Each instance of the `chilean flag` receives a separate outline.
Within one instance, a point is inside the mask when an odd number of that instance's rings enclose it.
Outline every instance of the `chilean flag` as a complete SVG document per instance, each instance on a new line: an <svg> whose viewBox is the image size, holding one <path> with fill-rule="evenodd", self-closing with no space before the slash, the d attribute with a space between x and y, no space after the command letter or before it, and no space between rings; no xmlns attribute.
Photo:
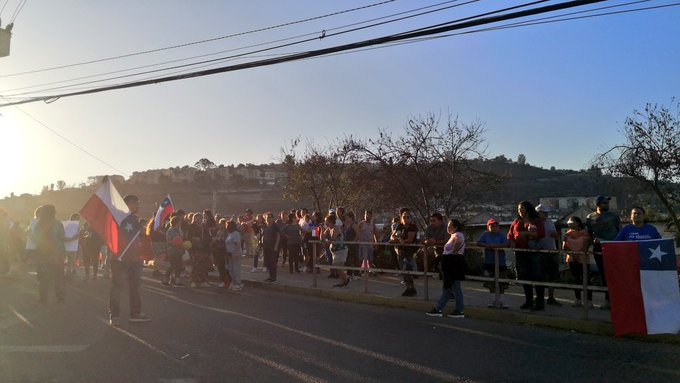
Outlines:
<svg viewBox="0 0 680 383"><path fill-rule="evenodd" d="M118 254L122 249L126 249L129 245L130 240L135 240L120 232L126 227L130 229L132 220L125 221L132 216L130 210L117 190L108 177L104 177L103 184L91 197L80 211L81 216L89 223L92 228L104 241L108 247L114 254Z"/></svg>
<svg viewBox="0 0 680 383"><path fill-rule="evenodd" d="M174 212L174 208L171 200L169 194L168 194L161 203L155 215L153 228L156 232L160 228L164 221Z"/></svg>
<svg viewBox="0 0 680 383"><path fill-rule="evenodd" d="M680 330L680 294L674 244L672 239L651 240L620 242L603 242L602 249L604 264L610 297L612 322L616 336L627 334L645 335L650 334L677 334Z"/></svg>

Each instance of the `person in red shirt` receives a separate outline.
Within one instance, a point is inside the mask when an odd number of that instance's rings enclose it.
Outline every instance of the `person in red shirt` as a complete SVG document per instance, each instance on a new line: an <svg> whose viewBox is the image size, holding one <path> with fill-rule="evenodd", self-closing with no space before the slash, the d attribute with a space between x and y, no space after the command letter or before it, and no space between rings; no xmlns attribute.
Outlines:
<svg viewBox="0 0 680 383"><path fill-rule="evenodd" d="M523 201L518 204L518 215L511 225L507 237L511 247L515 248L516 266L518 279L522 280L537 281L544 281L544 276L541 258L542 254L538 252L526 251L520 249L534 250L540 248L539 240L545 236L545 230L543 221L538 216L533 205L527 201ZM544 286L535 286L536 295L535 304L533 296L532 285L528 284L523 285L525 297L525 302L519 309L537 311L544 310Z"/></svg>

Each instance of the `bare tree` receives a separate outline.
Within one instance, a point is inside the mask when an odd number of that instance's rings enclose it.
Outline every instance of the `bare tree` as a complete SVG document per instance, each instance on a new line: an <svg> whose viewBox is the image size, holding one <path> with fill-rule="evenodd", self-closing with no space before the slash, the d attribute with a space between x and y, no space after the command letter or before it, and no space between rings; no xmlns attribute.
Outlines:
<svg viewBox="0 0 680 383"><path fill-rule="evenodd" d="M63 190L66 186L66 185L65 181L61 180L58 180L56 184L57 190Z"/></svg>
<svg viewBox="0 0 680 383"><path fill-rule="evenodd" d="M439 118L432 114L422 117L414 117L409 120L402 135L395 136L390 132L381 129L378 138L361 141L350 138L345 140L345 147L357 154L357 161L366 164L368 170L373 169L373 179L377 181L373 186L379 187L370 192L378 194L393 207L406 206L414 210L420 217L422 223L433 211L440 211L447 215L453 214L461 204L480 191L493 187L500 181L500 177L494 174L483 172L474 167L475 160L485 157L484 132L483 124L479 122L463 123L449 114L446 126L440 127Z"/></svg>
<svg viewBox="0 0 680 383"><path fill-rule="evenodd" d="M347 150L340 142L335 142L325 146L319 146L310 141L306 141L304 149L300 147L301 142L298 138L291 142L290 147L282 150L284 168L288 175L287 182L284 186L284 197L296 201L311 199L317 210L322 212L331 207L345 205L358 207L366 186L362 181L363 165L356 162L352 152ZM368 207L365 203L361 207Z"/></svg>
<svg viewBox="0 0 680 383"><path fill-rule="evenodd" d="M677 207L680 202L680 190L677 184L680 180L680 105L673 98L671 102L675 108L675 112L665 106L647 104L644 111L634 111L632 116L626 118L621 132L624 137L625 141L596 156L593 162L605 172L614 176L627 177L633 178L657 196L670 215L676 229L676 234L680 228L680 221L676 212ZM676 241L680 244L680 236L676 236Z"/></svg>

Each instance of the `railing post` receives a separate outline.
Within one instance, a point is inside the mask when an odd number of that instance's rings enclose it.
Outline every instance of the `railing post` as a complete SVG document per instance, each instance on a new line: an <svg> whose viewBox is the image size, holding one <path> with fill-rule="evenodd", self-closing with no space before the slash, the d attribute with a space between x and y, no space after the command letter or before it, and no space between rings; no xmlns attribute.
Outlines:
<svg viewBox="0 0 680 383"><path fill-rule="evenodd" d="M581 296L582 296L581 301L583 305L582 310L582 318L587 321L588 317L588 309L589 311L588 302L588 266L589 268L588 261L588 257L587 252L584 252L582 263L582 270L583 276L582 275L583 284L583 288Z"/></svg>
<svg viewBox="0 0 680 383"><path fill-rule="evenodd" d="M501 297L499 277L500 272L499 263L499 250L495 249L494 252L494 279L495 297L494 304L496 309L501 309Z"/></svg>
<svg viewBox="0 0 680 383"><path fill-rule="evenodd" d="M424 300L428 301L429 299L429 278L428 273L429 269L428 254L427 250L425 246L422 247L423 251L423 265L424 271L423 269L424 283Z"/></svg>
<svg viewBox="0 0 680 383"><path fill-rule="evenodd" d="M312 263L313 287L317 287L317 274L316 265L318 250L317 251L318 242L314 242L313 245Z"/></svg>

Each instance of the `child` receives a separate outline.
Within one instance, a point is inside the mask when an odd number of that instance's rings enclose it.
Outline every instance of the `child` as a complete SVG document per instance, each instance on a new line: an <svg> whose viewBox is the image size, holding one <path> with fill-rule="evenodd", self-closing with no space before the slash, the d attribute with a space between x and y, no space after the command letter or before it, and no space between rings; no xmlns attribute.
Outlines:
<svg viewBox="0 0 680 383"><path fill-rule="evenodd" d="M573 252L585 252L588 248L591 242L591 238L588 232L584 227L580 218L576 216L571 216L567 222L569 229L566 233L564 238L563 245L563 250L570 250ZM575 284L583 284L583 271L584 263L587 262L585 254L568 254L566 258ZM575 299L573 307L582 307L584 303L581 296L582 289L574 289ZM588 308L592 307L592 290L588 290L586 304Z"/></svg>

